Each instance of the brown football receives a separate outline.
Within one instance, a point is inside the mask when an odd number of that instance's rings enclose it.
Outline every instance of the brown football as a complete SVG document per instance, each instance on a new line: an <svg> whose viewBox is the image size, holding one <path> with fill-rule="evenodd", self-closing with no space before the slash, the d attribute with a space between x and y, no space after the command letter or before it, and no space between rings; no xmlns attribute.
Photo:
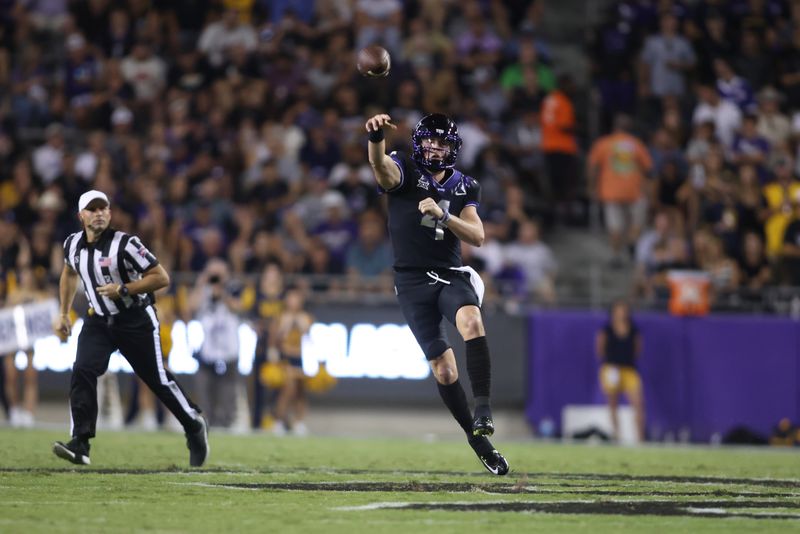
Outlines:
<svg viewBox="0 0 800 534"><path fill-rule="evenodd" d="M391 65L391 60L388 51L379 45L370 45L360 50L357 59L357 67L361 75L368 77L383 77L388 75Z"/></svg>

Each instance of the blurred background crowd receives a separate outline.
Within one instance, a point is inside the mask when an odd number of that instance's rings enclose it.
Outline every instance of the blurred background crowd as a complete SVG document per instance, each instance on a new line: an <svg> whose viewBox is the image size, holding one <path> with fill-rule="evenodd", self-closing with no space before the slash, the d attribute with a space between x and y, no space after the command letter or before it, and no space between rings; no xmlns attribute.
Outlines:
<svg viewBox="0 0 800 534"><path fill-rule="evenodd" d="M95 187L111 197L115 227L140 235L181 286L190 285L213 257L226 260L232 277L258 293L258 278L269 264L312 289L310 298L363 298L365 294L391 296L390 253L383 206L366 159L364 119L375 112L388 112L399 127L388 139L392 149L409 150L410 130L424 112L440 111L455 117L464 143L458 166L479 180L484 191L480 211L488 229L485 247L465 250L466 261L479 269L505 302L557 304L564 272L598 259L574 250L562 258L554 249L564 228L608 244L610 254L598 267L625 279L625 290L645 304L666 303L668 270L689 268L709 273L714 298L761 299L763 288L800 285L800 196L798 142L800 131L800 2L793 0L633 0L593 3L597 22L585 28L580 58L556 57L546 2L533 0L172 0L1 0L0 5L0 177L0 264L4 295L10 295L28 269L41 289L55 280L62 269L61 243L79 225L75 213L78 195ZM392 54L392 74L383 80L358 77L355 50L379 42Z"/></svg>
<svg viewBox="0 0 800 534"><path fill-rule="evenodd" d="M488 307L601 307L624 295L637 307L671 308L676 294L700 294L677 287L673 273L688 271L701 278L704 303L691 303L688 314L710 309L800 314L800 0L561 0L557 9L541 0L0 0L0 308L56 295L66 235L79 230L76 201L82 192L96 188L109 194L115 227L138 235L171 274L173 283L158 304L165 355L170 353L173 321L205 320L220 305L234 340L240 320L249 321L257 334L249 416L253 427L268 426L272 417L298 433L304 429L306 379L281 374L269 352L298 354L316 304L394 302L384 200L377 192L366 152L365 120L374 113L389 112L398 129L387 134L390 149L409 151L412 126L427 112L445 112L457 121L463 144L457 167L481 182L486 242L479 250L464 245L464 259L485 277ZM216 397L205 404L225 406L212 424L231 426L232 406L243 398L235 383L238 342L197 352L201 380ZM5 357L6 388L20 425L30 424L38 393L31 352L26 363ZM377 42L393 57L388 78L366 79L356 72L356 51ZM142 410L152 421L153 401L134 383L127 420ZM286 314L305 317L302 328L274 328L291 322ZM320 392L334 382L322 373L316 376ZM23 369L24 392L17 392L18 370ZM303 295L287 304L293 287Z"/></svg>

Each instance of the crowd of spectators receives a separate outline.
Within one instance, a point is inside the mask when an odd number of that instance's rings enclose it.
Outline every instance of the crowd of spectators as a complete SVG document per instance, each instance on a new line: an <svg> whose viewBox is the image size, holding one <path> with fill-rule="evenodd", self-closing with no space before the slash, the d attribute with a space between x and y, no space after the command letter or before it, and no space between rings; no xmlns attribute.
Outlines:
<svg viewBox="0 0 800 534"><path fill-rule="evenodd" d="M635 264L635 292L655 302L664 294L667 270L688 267L707 270L719 295L746 289L754 293L769 285L800 285L800 231L797 223L800 114L800 4L797 0L627 0L605 3L603 22L592 29L586 53L598 105L581 112L578 63L556 64L544 29L545 5L538 0L179 0L167 2L155 0L0 0L0 88L0 156L0 275L13 288L16 271L27 265L52 282L61 271L60 248L65 235L78 229L74 211L79 194L90 188L103 189L112 199L115 227L139 234L172 273L199 273L211 258L226 258L235 277L254 279L273 261L288 275L309 275L316 292L389 291L390 249L385 230L385 210L366 159L363 120L376 111L387 111L399 126L388 138L391 149L408 150L411 128L424 112L441 111L456 118L464 141L458 166L480 180L487 241L482 249L465 250L465 258L484 273L488 283L516 299L554 302L558 265L541 237L555 223L586 224L588 199L603 204L616 253L611 268ZM633 152L618 153L607 136L616 127L645 144L632 169L642 175L625 186L625 198L608 198L604 174L619 179ZM383 44L392 55L392 75L381 79L360 78L355 67L355 51L369 43ZM592 114L598 118L596 132L588 127Z"/></svg>
<svg viewBox="0 0 800 534"><path fill-rule="evenodd" d="M311 285L317 291L339 291L346 287L388 292L391 255L385 229L385 210L366 158L365 118L377 111L389 112L399 129L388 140L392 149L409 150L411 128L424 112L445 112L457 120L464 143L458 167L478 177L483 187L481 213L487 225L491 254L467 254L478 267L492 267L486 276L512 279L515 295L525 298L530 288L552 300L552 257L531 280L518 249L523 242L539 242L536 219L549 203L531 194L541 181L539 109L557 82L541 32L542 2L531 0L500 1L300 0L130 0L116 3L109 0L0 0L0 86L10 90L0 92L0 266L5 281L22 265L33 265L40 275L56 279L62 267L60 248L65 236L79 229L75 213L78 195L90 188L103 190L111 198L114 227L139 234L171 273L199 273L212 258L226 258L235 277L252 279L273 261L287 274L341 275L338 280L321 277ZM392 75L382 80L358 77L354 52L369 42L382 44L392 55ZM528 225L520 242L518 228Z"/></svg>
<svg viewBox="0 0 800 534"><path fill-rule="evenodd" d="M645 164L635 169L637 189L628 202L641 198L648 206L648 227L643 233L634 232L628 242L635 265L635 292L642 298L663 302L668 295L667 274L671 269L695 269L707 272L717 303L761 298L768 286L800 286L800 235L796 221L800 215L800 33L800 3L796 0L701 0L691 2L675 1L620 1L611 6L589 40L593 83L599 97L600 123L609 130L618 118L632 117L633 130L649 149ZM620 143L611 163L615 170L632 165L634 145Z"/></svg>

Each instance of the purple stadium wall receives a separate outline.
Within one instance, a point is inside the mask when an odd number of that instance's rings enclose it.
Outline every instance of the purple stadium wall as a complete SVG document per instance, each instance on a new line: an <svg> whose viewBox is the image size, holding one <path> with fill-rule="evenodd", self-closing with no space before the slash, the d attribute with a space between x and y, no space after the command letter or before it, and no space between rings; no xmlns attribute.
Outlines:
<svg viewBox="0 0 800 534"><path fill-rule="evenodd" d="M706 441L715 433L724 434L735 426L743 425L766 436L781 417L787 417L800 424L800 323L789 319L752 316L715 316L700 318L679 318L662 314L646 313L633 317L642 332L644 347L639 366L645 391L648 432L653 439L662 439L668 432L676 436L688 430L692 441ZM527 419L535 429L544 418L550 418L559 432L561 411L565 405L605 403L597 377L598 364L594 349L594 335L606 320L605 314L586 312L539 312L531 315L529 322L529 351Z"/></svg>

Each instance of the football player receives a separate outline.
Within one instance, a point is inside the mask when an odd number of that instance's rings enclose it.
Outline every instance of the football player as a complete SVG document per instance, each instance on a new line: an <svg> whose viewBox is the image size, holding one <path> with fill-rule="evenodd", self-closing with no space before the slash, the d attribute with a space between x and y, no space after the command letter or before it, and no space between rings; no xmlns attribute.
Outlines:
<svg viewBox="0 0 800 534"><path fill-rule="evenodd" d="M483 225L477 211L480 200L480 186L477 181L454 168L462 142L455 123L443 114L431 114L422 118L413 130L411 156L400 152L385 153L384 128L395 128L389 115L379 113L366 121L369 160L379 187L388 197L389 219L388 226L393 248L395 290L405 318L430 364L442 399L468 437L469 443L487 469L495 475L504 475L510 470L506 460L487 439L494 431L490 402L490 356L480 309L484 288L479 276L473 269L462 265L460 242L464 241L474 246L481 246L484 239ZM466 344L467 369L475 402L475 411L473 416L460 382L454 353L442 327L443 317L455 325Z"/></svg>

